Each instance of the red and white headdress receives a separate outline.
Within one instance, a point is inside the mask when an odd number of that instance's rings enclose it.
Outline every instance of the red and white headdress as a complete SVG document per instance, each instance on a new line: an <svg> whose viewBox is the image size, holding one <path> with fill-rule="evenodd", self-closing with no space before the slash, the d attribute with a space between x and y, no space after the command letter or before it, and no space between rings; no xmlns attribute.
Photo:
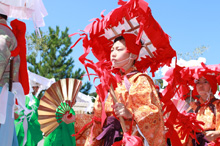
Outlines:
<svg viewBox="0 0 220 146"><path fill-rule="evenodd" d="M161 100L164 104L163 109L165 109L164 114L169 113L170 113L168 120L164 124L170 129L167 134L171 137L171 141L177 143L173 145L178 144L178 140L175 136L179 133L180 136L181 134L181 140L186 139L186 142L190 134L192 138L196 138L195 134L191 134L193 130L196 134L195 130L199 132L202 128L202 126L201 128L202 122L196 120L196 116L195 113L179 113L179 112L171 100L177 93L179 100L184 100L189 96L187 96L190 92L190 86L194 86L194 89L192 93L192 97L197 98L196 95L198 95L195 88L195 80L200 78L201 77L205 77L209 82L211 86L213 94L216 92L217 88L217 84L219 84L220 82L220 64L216 65L206 65L203 63L200 64L203 66L191 67L181 67L177 65L176 66L175 68L172 68L166 72L165 76L162 78L165 79L168 83L168 85L162 93L163 96L162 96ZM180 129L177 133L176 131L173 127L174 123Z"/></svg>
<svg viewBox="0 0 220 146"><path fill-rule="evenodd" d="M145 72L150 66L152 74L160 67L164 65L168 65L171 63L171 59L176 56L176 52L171 48L169 40L169 36L163 31L161 27L153 17L151 13L150 7L148 7L148 3L143 0L130 0L126 2L119 0L118 4L121 5L120 7L115 9L109 13L105 16L101 14L102 19L97 18L85 28L82 34L80 39L83 39L83 45L85 53L78 59L85 65L86 56L89 54L91 47L92 52L96 58L100 61L110 61L110 50L113 44L113 40L117 37L121 35L125 36L125 40L131 40L131 45L135 41L138 46L141 39L144 43L143 51L136 52L134 53L140 56L135 65L140 72ZM136 34L136 37L131 36L126 37L127 32L131 33ZM76 46L74 44L72 47Z"/></svg>
<svg viewBox="0 0 220 146"><path fill-rule="evenodd" d="M148 3L143 0L132 0L126 1L119 0L118 3L121 6L113 10L105 16L101 12L101 19L97 18L91 23L80 33L75 33L69 36L72 36L78 34L81 36L71 48L73 48L81 39L83 40L84 54L79 57L80 62L84 65L88 74L88 67L94 70L96 74L100 80L101 84L96 87L96 91L99 96L103 102L108 92L110 84L113 84L113 88L117 86L116 75L116 79L111 73L112 72L111 68L110 55L111 48L113 44L114 39L120 36L124 36L125 40L128 51L139 56L135 64L137 71L144 72L150 67L154 77L154 72L164 65L170 65L172 58L176 56L176 52L172 48L170 44L169 37L162 29L161 27L153 17ZM90 48L95 57L99 60L96 64L90 59L86 58L90 52ZM140 40L144 41L144 45L141 49L140 44Z"/></svg>
<svg viewBox="0 0 220 146"><path fill-rule="evenodd" d="M217 90L217 84L220 84L220 64L214 65L206 65L203 63L200 64L203 66L191 67L181 67L177 65L176 67L169 70L168 70L163 78L164 79L168 82L168 86L166 88L163 92L164 98L166 99L171 98L177 93L179 98L184 99L182 100L186 99L187 96L186 96L190 91L190 90L189 86L193 86L194 88L192 96L193 96L195 99L198 94L195 88L195 80L199 79L201 77L205 77L210 84L211 85L212 93L215 94Z"/></svg>

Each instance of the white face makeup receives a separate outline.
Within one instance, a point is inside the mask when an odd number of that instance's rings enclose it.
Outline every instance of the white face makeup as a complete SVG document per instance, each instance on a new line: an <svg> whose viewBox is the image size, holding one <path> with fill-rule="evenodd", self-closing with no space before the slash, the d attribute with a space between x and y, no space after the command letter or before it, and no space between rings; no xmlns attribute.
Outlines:
<svg viewBox="0 0 220 146"><path fill-rule="evenodd" d="M208 81L203 77L199 78L196 82L196 89L199 94L204 101L208 100L206 99L208 95L209 95L211 91L211 87Z"/></svg>
<svg viewBox="0 0 220 146"><path fill-rule="evenodd" d="M114 68L124 68L125 70L129 68L133 65L133 60L134 62L135 58L131 58L132 54L127 52L127 49L125 45L125 41L123 40L119 40L121 41L118 41L114 43L112 48L111 49L110 60L111 58L112 63Z"/></svg>

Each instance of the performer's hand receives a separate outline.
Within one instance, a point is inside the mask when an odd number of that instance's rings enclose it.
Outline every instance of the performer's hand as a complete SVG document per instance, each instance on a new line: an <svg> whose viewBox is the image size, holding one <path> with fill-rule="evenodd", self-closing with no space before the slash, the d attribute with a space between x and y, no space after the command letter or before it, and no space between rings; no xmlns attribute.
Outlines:
<svg viewBox="0 0 220 146"><path fill-rule="evenodd" d="M66 112L63 116L62 121L66 123L67 124L75 122L75 116L70 113L69 115L69 112Z"/></svg>
<svg viewBox="0 0 220 146"><path fill-rule="evenodd" d="M215 141L219 136L220 138L220 131L207 131L205 132L204 133L204 134L208 141L209 139L210 143L211 141Z"/></svg>
<svg viewBox="0 0 220 146"><path fill-rule="evenodd" d="M165 126L164 127L164 131L166 134L169 130L169 128Z"/></svg>
<svg viewBox="0 0 220 146"><path fill-rule="evenodd" d="M15 120L18 119L19 115L18 114L14 112L14 118Z"/></svg>
<svg viewBox="0 0 220 146"><path fill-rule="evenodd" d="M125 104L119 103L117 101L117 104L116 102L114 106L113 104L113 108L116 116L118 117L123 116L123 118L127 119L131 119L132 117L132 115L129 111L124 105Z"/></svg>

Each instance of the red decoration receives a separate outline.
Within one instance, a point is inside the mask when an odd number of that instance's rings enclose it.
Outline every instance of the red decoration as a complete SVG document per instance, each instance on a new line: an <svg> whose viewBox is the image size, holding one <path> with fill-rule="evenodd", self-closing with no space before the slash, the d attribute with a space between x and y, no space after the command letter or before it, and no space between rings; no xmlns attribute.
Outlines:
<svg viewBox="0 0 220 146"><path fill-rule="evenodd" d="M152 55L150 56L147 55L135 64L137 68L140 72L144 72L150 67L153 75L156 70L160 67L165 65L165 64L169 66L173 57L176 56L176 52L171 48L169 41L169 36L165 33L157 22L153 17L151 13L151 9L148 7L148 3L143 0L131 0L126 2L122 1L119 1L120 7L115 9L105 16L102 13L102 19L97 18L90 24L85 28L79 39L72 47L74 47L79 40L83 39L84 54L79 59L84 65L86 61L92 61L85 58L89 53L91 48L92 52L96 58L100 61L110 61L110 50L112 46L114 38L121 35L128 39L134 40L134 38L127 38L122 32L132 32L137 35L135 39L136 43L134 44L140 45L139 42L141 38L145 39L147 43L151 44L155 47L156 51L151 51ZM122 29L119 31L114 30L120 25L124 25L129 24L128 30ZM135 50L133 46L132 46L127 50L137 55L139 50ZM114 33L113 35L107 36L112 33ZM74 33L72 36L78 33ZM134 24L136 21L137 25Z"/></svg>
<svg viewBox="0 0 220 146"><path fill-rule="evenodd" d="M101 19L97 18L83 30L81 34L77 32L69 36L72 36L78 34L81 36L71 48L73 48L81 39L83 42L84 54L80 56L79 61L85 66L87 73L90 79L88 68L90 68L95 71L96 78L94 79L100 78L100 84L96 87L96 91L100 98L102 102L102 106L104 106L104 100L107 94L109 89L109 85L113 85L114 89L117 85L117 82L121 79L118 70L111 70L110 53L113 42L114 39L119 36L123 36L125 39L128 52L139 55L141 46L140 41L141 39L144 40L146 50L149 55L146 54L137 60L136 61L135 65L138 71L144 72L150 67L153 75L161 67L165 65L169 66L171 62L172 58L176 56L176 52L172 48L170 44L170 37L163 31L161 27L153 17L151 13L151 9L148 7L148 3L143 0L133 0L125 1L119 0L118 3L120 7L113 10L105 16L101 12ZM99 60L96 64L91 59L86 58L90 52L90 47L94 56ZM103 125L106 116L105 114L104 107L102 107L102 123ZM124 140L129 141L125 143L129 143L130 138L125 134ZM128 32L134 34L136 35L129 35ZM115 72L115 76L111 75ZM151 46L153 49L149 49Z"/></svg>
<svg viewBox="0 0 220 146"><path fill-rule="evenodd" d="M20 60L19 77L19 81L23 87L24 93L26 96L29 92L29 81L27 69L26 52L26 41L25 37L26 29L26 24L23 22L16 19L12 21L11 22L11 27L13 28L12 30L17 40L17 46L15 50L11 51L11 56L15 57L15 56L19 55L20 56Z"/></svg>
<svg viewBox="0 0 220 146"><path fill-rule="evenodd" d="M176 139L177 135L178 137L177 131L174 130L173 125L178 125L176 126L181 128L180 129L178 133L181 135L181 139L185 139L184 138L188 139L189 135L193 138L197 139L196 138L195 133L197 132L201 132L202 128L201 126L203 123L196 120L196 118L195 114L189 113L179 113L177 109L171 100L171 97L172 99L176 93L180 99L185 100L187 96L186 95L190 92L189 85L194 86L194 88L192 96L194 98L198 98L195 96L199 94L195 91L195 80L200 78L201 77L205 77L209 82L211 86L213 93L215 93L217 89L217 84L219 84L220 66L220 64L216 65L206 65L202 62L202 66L196 67L181 67L177 65L176 66L175 68L172 68L166 72L165 76L162 78L165 79L168 83L168 85L163 92L161 100L164 104L163 109L167 109L164 113L165 116L165 114L170 112L170 115L168 119L165 123L165 124L169 129L168 133L166 134L171 137L170 138L172 143L177 143L173 145L179 145L179 140ZM194 107L195 109L195 104Z"/></svg>

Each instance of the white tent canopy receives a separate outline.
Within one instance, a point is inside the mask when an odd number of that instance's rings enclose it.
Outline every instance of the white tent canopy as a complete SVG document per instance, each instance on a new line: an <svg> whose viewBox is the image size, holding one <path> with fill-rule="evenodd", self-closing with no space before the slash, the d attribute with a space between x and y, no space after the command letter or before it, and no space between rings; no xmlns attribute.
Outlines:
<svg viewBox="0 0 220 146"><path fill-rule="evenodd" d="M74 104L73 108L76 113L80 113L80 114L89 112L90 114L93 110L94 103L92 101L93 97L94 99L95 97L83 94L84 93L79 92L77 96L75 106Z"/></svg>
<svg viewBox="0 0 220 146"><path fill-rule="evenodd" d="M36 96L43 90L45 90L49 88L54 82L55 84L55 80L54 78L50 79L46 78L32 72L28 71L29 80L30 88L30 93L34 92L33 91L32 87L35 86L39 86L38 93L37 91Z"/></svg>

